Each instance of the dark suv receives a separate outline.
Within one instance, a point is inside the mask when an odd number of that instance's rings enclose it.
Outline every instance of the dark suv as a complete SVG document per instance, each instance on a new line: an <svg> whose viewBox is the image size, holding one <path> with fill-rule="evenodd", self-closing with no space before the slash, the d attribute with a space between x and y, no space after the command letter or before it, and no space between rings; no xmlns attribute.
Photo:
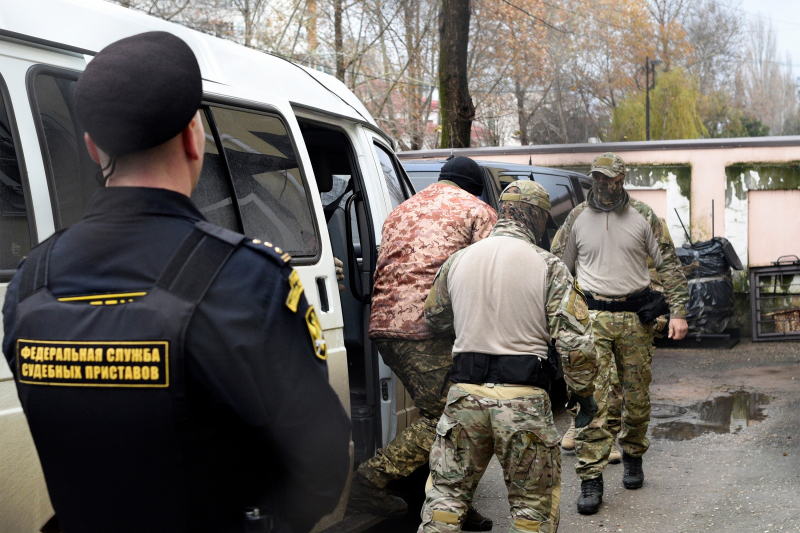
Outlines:
<svg viewBox="0 0 800 533"><path fill-rule="evenodd" d="M547 233L539 244L543 248L549 250L551 241L557 230L563 223L571 209L585 200L586 193L591 187L591 178L573 171L502 162L475 160L484 170L485 188L481 199L496 209L501 192L511 182L519 180L533 180L542 185L550 194L552 222L548 227ZM401 162L417 192L438 181L439 173L446 160L442 159L428 159L424 160L402 160Z"/></svg>

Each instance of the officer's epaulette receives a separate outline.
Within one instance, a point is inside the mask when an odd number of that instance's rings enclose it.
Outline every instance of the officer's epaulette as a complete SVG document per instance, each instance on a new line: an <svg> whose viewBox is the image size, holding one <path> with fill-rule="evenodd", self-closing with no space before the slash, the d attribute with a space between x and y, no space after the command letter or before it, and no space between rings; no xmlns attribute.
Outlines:
<svg viewBox="0 0 800 533"><path fill-rule="evenodd" d="M274 260L278 264L282 266L289 263L292 257L289 253L285 252L279 247L274 245L270 242L257 239L247 239L244 244L249 248L256 250Z"/></svg>

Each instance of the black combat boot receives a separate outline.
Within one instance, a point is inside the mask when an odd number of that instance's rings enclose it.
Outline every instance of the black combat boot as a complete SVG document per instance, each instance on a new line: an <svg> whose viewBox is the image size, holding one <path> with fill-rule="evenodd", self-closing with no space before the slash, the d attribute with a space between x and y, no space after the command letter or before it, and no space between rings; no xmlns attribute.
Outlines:
<svg viewBox="0 0 800 533"><path fill-rule="evenodd" d="M462 531L491 531L493 526L493 521L490 519L482 515L470 504L462 527Z"/></svg>
<svg viewBox="0 0 800 533"><path fill-rule="evenodd" d="M603 481L602 474L596 478L586 480L582 480L581 487L581 494L577 502L578 512L582 514L593 514L597 513L602 502L603 490Z"/></svg>
<svg viewBox="0 0 800 533"><path fill-rule="evenodd" d="M625 467L625 475L622 476L622 483L626 489L632 490L641 487L644 482L644 470L642 470L642 457L633 457L622 451L622 463Z"/></svg>
<svg viewBox="0 0 800 533"><path fill-rule="evenodd" d="M358 472L354 472L352 480L348 508L354 511L380 516L392 519L398 519L404 517L408 511L408 506L404 500L388 493L385 488L380 488Z"/></svg>
<svg viewBox="0 0 800 533"><path fill-rule="evenodd" d="M641 457L633 457L624 452L622 457L624 468L623 484L625 488L631 490L640 488L643 484L644 477L642 465L643 462Z"/></svg>

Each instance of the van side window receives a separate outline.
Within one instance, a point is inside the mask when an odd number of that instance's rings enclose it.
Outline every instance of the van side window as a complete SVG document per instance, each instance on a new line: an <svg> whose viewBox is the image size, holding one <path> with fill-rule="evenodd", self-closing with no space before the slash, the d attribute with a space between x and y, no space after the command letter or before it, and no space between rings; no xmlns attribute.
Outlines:
<svg viewBox="0 0 800 533"><path fill-rule="evenodd" d="M318 239L306 182L301 172L289 133L281 120L273 116L216 107L212 107L213 115L228 164L245 232L249 236L271 242L296 257L315 257L318 250Z"/></svg>
<svg viewBox="0 0 800 533"><path fill-rule="evenodd" d="M0 90L0 228L0 270L6 271L16 269L18 263L30 250L30 233L27 216L27 212L23 189L22 174L17 156L17 152L4 96ZM3 281L7 281L7 276L2 276Z"/></svg>
<svg viewBox="0 0 800 533"><path fill-rule="evenodd" d="M392 209L394 209L406 200L403 187L401 185L397 170L394 165L391 155L381 146L377 143L374 143L374 150L380 162L381 169L389 194L391 201Z"/></svg>
<svg viewBox="0 0 800 533"><path fill-rule="evenodd" d="M74 92L77 81L77 76L51 74L45 71L35 75L33 87L40 128L40 136L50 188L56 229L68 227L82 219L84 207L95 190L101 187L96 178L100 167L91 160L84 142L84 131L75 115Z"/></svg>
<svg viewBox="0 0 800 533"><path fill-rule="evenodd" d="M205 111L200 111L206 140L202 171L197 186L190 197L209 222L233 231L241 232L234 208L230 186L225 170L225 166L216 144Z"/></svg>

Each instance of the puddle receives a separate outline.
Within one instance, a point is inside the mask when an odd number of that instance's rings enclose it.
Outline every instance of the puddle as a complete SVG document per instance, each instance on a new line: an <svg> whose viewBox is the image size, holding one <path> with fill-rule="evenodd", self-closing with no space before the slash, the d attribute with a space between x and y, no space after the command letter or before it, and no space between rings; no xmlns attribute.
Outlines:
<svg viewBox="0 0 800 533"><path fill-rule="evenodd" d="M770 397L760 393L740 391L685 407L676 405L653 403L651 417L658 420L652 428L652 436L656 438L679 441L692 439L701 435L712 433L722 434L737 433L744 428L767 418L762 407L770 403Z"/></svg>

